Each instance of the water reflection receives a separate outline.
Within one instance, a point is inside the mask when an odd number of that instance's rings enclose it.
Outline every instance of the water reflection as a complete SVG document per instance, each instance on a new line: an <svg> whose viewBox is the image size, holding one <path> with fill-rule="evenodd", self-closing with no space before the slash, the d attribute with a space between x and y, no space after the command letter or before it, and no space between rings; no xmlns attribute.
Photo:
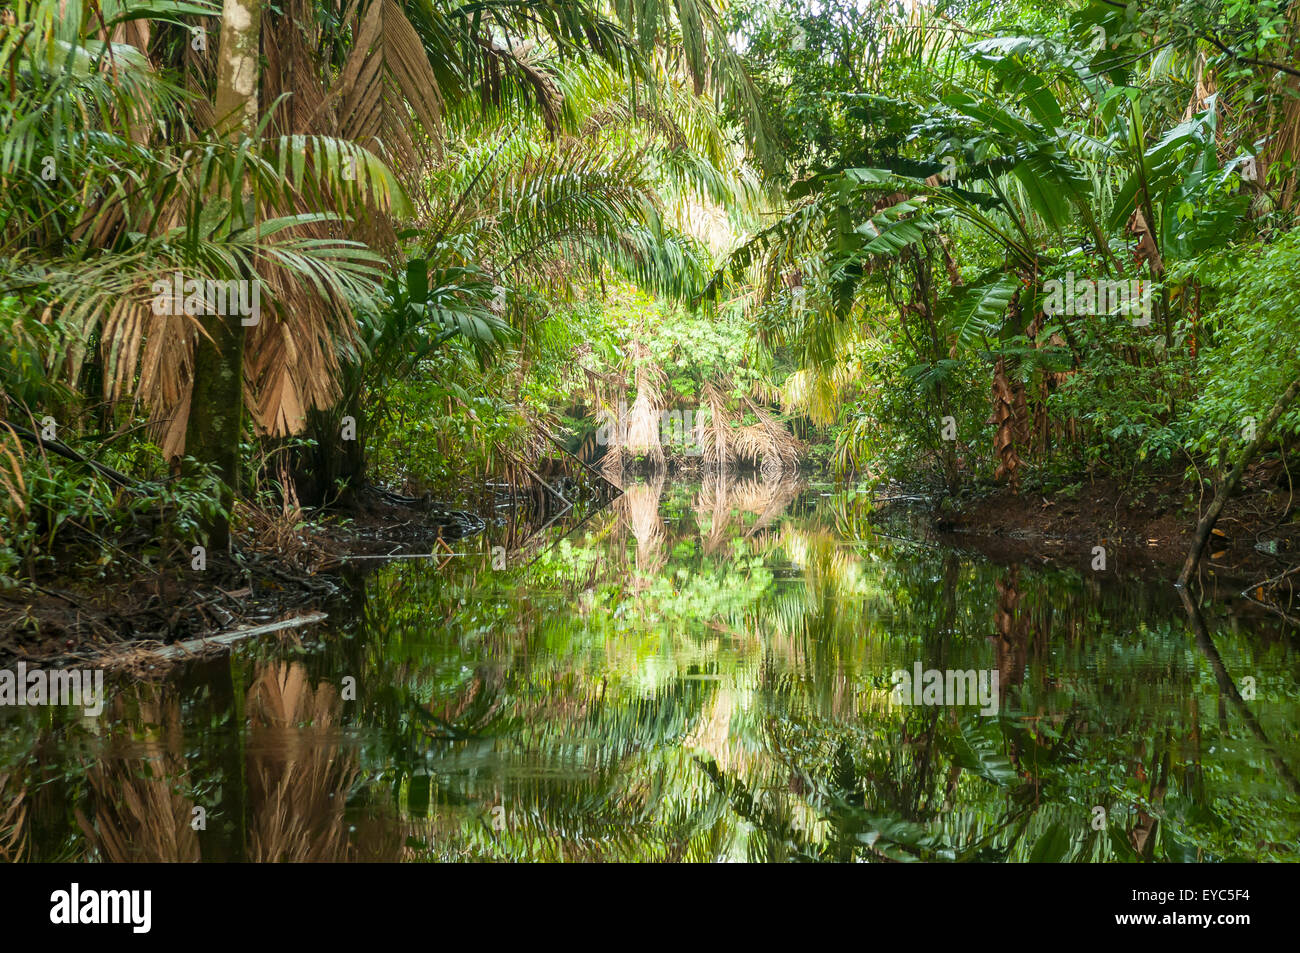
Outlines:
<svg viewBox="0 0 1300 953"><path fill-rule="evenodd" d="M329 609L330 624L301 647L254 646L162 685L121 688L98 723L54 712L0 713L0 859L411 860L1124 860L1297 859L1300 656L1279 622L1215 604L1187 613L1169 588L1135 579L1101 582L1068 569L998 564L877 528L869 497L796 483L712 478L695 485L645 481L522 564L493 572L487 559L445 567L406 561L370 573ZM921 668L997 671L999 714L983 718L973 706L899 706L892 696L892 671Z"/></svg>

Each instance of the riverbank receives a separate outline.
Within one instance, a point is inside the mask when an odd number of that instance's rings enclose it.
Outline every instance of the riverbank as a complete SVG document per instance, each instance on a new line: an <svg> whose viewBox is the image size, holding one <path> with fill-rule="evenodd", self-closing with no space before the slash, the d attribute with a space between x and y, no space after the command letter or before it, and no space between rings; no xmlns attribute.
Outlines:
<svg viewBox="0 0 1300 953"><path fill-rule="evenodd" d="M345 563L359 559L378 559L414 553L451 552L450 542L481 532L485 522L478 515L420 500L407 500L380 492L368 492L348 508L285 516L244 508L235 557L205 552L201 558L185 547L171 546L166 556L120 550L110 565L33 580L0 591L0 664L17 658L56 666L107 658L137 646L162 646L289 618L340 590Z"/></svg>
<svg viewBox="0 0 1300 953"><path fill-rule="evenodd" d="M1027 489L1015 494L1009 487L989 488L933 514L934 529L957 545L968 543L996 558L1005 559L1027 554L1050 555L1091 570L1097 546L1104 548L1112 569L1117 558L1133 567L1149 567L1173 580L1187 555L1198 519L1213 497L1208 486L1203 495L1179 474L1172 474L1132 487L1110 479L1087 480L1049 493ZM1220 517L1200 568L1202 578L1247 585L1268 580L1300 563L1300 521L1295 520L1300 486L1293 493L1284 472L1277 466L1263 465L1252 468Z"/></svg>
<svg viewBox="0 0 1300 953"><path fill-rule="evenodd" d="M483 515L372 489L346 508L292 518L245 510L238 559L209 555L201 569L195 567L187 549L175 547L170 562L122 551L109 569L47 579L0 592L0 662L15 659L65 665L118 656L135 647L162 646L300 617L342 588L344 567L393 557L445 553L452 558L455 541L476 535L485 525ZM1006 563L1029 562L1073 566L1082 572L1152 576L1173 581L1188 549L1199 514L1210 496L1197 497L1181 475L1173 474L1131 488L1112 480L1083 481L1048 491L984 486L939 509L930 509L919 496L904 504L922 517L937 542ZM1300 524L1294 520L1297 499L1273 466L1254 467L1223 514L1201 568L1201 583L1233 595L1244 590L1271 610L1287 613L1294 602L1292 567L1300 563Z"/></svg>

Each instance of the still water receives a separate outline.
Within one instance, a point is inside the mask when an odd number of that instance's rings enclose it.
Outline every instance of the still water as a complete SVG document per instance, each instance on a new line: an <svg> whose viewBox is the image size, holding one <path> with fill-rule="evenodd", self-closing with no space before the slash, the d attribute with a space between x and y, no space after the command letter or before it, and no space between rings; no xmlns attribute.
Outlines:
<svg viewBox="0 0 1300 953"><path fill-rule="evenodd" d="M153 684L116 683L98 720L64 709L0 709L0 860L463 860L904 861L1300 859L1300 651L1294 629L1226 600L1189 614L1169 583L1115 555L1104 574L1091 571L1089 550L1002 564L881 521L869 495L826 486L752 480L703 484L635 484L609 507L494 562L491 530L456 558L359 565L325 623L282 640L273 636ZM920 687L895 693L895 671L964 673L995 692L992 706L943 692L926 699Z"/></svg>

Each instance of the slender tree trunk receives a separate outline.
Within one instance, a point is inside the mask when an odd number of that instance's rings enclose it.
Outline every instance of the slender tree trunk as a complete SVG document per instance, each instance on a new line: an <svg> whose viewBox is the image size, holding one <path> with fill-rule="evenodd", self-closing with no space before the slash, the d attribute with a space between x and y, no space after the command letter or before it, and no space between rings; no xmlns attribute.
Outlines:
<svg viewBox="0 0 1300 953"><path fill-rule="evenodd" d="M221 481L221 512L206 525L208 548L226 552L230 545L229 514L238 490L240 467L239 451L243 412L243 361L245 329L238 314L204 316L205 334L196 343L193 386L186 437L186 453L197 461L214 467ZM223 0L214 109L218 134L235 143L255 130L258 116L258 83L261 0ZM254 214L250 194L239 195L235 222L238 227L252 227Z"/></svg>
<svg viewBox="0 0 1300 953"><path fill-rule="evenodd" d="M258 118L258 91L261 11L263 0L223 0L217 81L214 104L217 131L226 138L236 140L255 131Z"/></svg>
<svg viewBox="0 0 1300 953"><path fill-rule="evenodd" d="M1296 378L1278 399L1265 420L1257 430L1255 437L1246 447L1241 457L1219 489L1214 499L1198 525L1192 546L1177 581L1180 587L1186 585L1201 557L1211 532L1227 500L1239 484L1245 469L1250 464L1269 435L1276 422L1300 393L1300 378Z"/></svg>
<svg viewBox="0 0 1300 953"><path fill-rule="evenodd" d="M186 453L200 463L213 467L221 482L220 495L221 513L215 515L205 527L208 547L214 551L227 551L230 545L229 514L238 490L240 470L239 446L242 429L243 401L242 391L244 330L237 315L232 318L213 315L205 323L205 329L212 340L201 336L196 345L190 415L187 423Z"/></svg>

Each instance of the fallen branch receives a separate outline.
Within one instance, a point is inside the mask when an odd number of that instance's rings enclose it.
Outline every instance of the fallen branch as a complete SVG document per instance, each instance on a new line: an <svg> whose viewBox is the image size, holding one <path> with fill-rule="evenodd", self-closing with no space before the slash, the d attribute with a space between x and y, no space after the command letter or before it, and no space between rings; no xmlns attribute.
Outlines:
<svg viewBox="0 0 1300 953"><path fill-rule="evenodd" d="M0 425L10 430L17 437L62 457L85 465L108 478L123 488L133 491L138 491L138 482L128 476L95 461L74 450L60 441L44 439L38 434L7 421L0 420Z"/></svg>
<svg viewBox="0 0 1300 953"><path fill-rule="evenodd" d="M1269 603L1263 601L1246 592L1242 594L1246 600L1276 615L1289 625L1295 627L1300 628L1300 620L1293 616L1289 615L1278 607Z"/></svg>
<svg viewBox="0 0 1300 953"><path fill-rule="evenodd" d="M160 659L171 660L184 659L214 648L224 648L244 639L316 623L327 618L327 614L322 612L314 612L273 623L228 631L217 635L193 639L175 643L150 650L144 649ZM140 646L131 646L132 650L138 651L142 650Z"/></svg>
<svg viewBox="0 0 1300 953"><path fill-rule="evenodd" d="M1296 378L1278 399L1224 483L1220 487L1209 508L1198 524L1193 543L1176 583L1180 588L1185 586L1199 562L1211 532L1228 498L1236 489L1247 467L1253 460L1277 421L1300 393L1300 378Z"/></svg>
<svg viewBox="0 0 1300 953"><path fill-rule="evenodd" d="M1241 594L1244 596L1254 590L1258 590L1276 583L1289 576L1300 571L1300 566L1295 566L1270 578L1264 580L1247 587Z"/></svg>

